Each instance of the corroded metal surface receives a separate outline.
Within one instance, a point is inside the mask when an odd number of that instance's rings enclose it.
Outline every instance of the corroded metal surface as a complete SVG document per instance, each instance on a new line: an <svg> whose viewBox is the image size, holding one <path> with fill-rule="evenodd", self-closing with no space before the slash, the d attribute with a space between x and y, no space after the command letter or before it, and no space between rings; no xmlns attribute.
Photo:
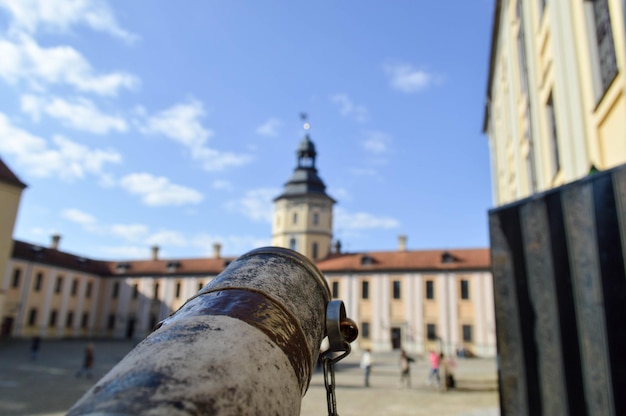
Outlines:
<svg viewBox="0 0 626 416"><path fill-rule="evenodd" d="M230 264L228 268L177 311L161 323L159 327L134 349L70 409L69 415L107 414L180 415L298 415L302 396L306 391L325 331L325 308L331 295L322 274L307 258L289 250L276 248L264 248L250 252Z"/></svg>

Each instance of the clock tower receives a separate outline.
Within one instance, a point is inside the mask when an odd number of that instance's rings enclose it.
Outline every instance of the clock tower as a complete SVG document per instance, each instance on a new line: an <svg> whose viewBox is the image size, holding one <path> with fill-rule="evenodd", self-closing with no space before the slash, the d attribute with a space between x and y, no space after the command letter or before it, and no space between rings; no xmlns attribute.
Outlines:
<svg viewBox="0 0 626 416"><path fill-rule="evenodd" d="M285 185L282 193L274 199L274 211L272 231L272 245L291 249L297 251L313 260L318 260L324 258L330 254L332 235L333 206L336 201L326 193L326 186L318 175L315 164L317 155L315 147L309 136L309 123L304 123L305 135L299 144L297 150L297 164L291 177Z"/></svg>

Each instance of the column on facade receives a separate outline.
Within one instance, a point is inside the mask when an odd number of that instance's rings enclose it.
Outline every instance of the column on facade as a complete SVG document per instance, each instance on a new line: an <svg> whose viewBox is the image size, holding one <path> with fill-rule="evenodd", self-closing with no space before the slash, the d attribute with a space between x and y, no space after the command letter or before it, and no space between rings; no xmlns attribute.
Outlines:
<svg viewBox="0 0 626 416"><path fill-rule="evenodd" d="M63 273L63 280L64 278L61 294L61 301L60 308L58 312L56 330L58 337L64 337L66 334L66 322L68 311L71 286L72 281L71 274L67 273ZM56 287L56 279L59 274L57 270L57 275L52 283ZM67 330L71 331L71 327Z"/></svg>
<svg viewBox="0 0 626 416"><path fill-rule="evenodd" d="M358 275L346 275L345 278L348 282L349 286L348 294L350 295L344 300L348 317L352 319L356 322L360 322L359 310L358 306L360 297L360 280Z"/></svg>
<svg viewBox="0 0 626 416"><path fill-rule="evenodd" d="M372 281L375 289L372 294L374 302L374 312L372 326L372 349L375 351L391 351L390 332L390 303L389 278L387 274L382 274L377 277L374 274Z"/></svg>
<svg viewBox="0 0 626 416"><path fill-rule="evenodd" d="M74 335L79 335L81 332L82 317L84 312L84 308L86 300L86 289L88 278L89 276L81 275L77 277L78 279L78 285L77 290L78 296L76 304L76 316L71 329Z"/></svg>
<svg viewBox="0 0 626 416"><path fill-rule="evenodd" d="M132 293L133 291L133 287L130 279L125 279L120 282L116 314L116 322L113 338L124 338L126 333L128 322L130 315L129 307L130 307Z"/></svg>
<svg viewBox="0 0 626 416"><path fill-rule="evenodd" d="M137 337L141 338L151 330L149 327L150 316L151 293L152 286L151 283L151 279L147 278L141 278L138 284L139 296L137 300L136 333L135 331Z"/></svg>
<svg viewBox="0 0 626 416"><path fill-rule="evenodd" d="M449 333L448 337L449 339L449 343L445 353L448 355L456 355L456 348L460 341L459 334L460 330L459 319L459 281L456 276L456 274L450 273L447 276L448 292L446 296L449 300L448 305L447 314L449 321L449 328L448 326Z"/></svg>
<svg viewBox="0 0 626 416"><path fill-rule="evenodd" d="M98 335L96 329L97 321L97 314L100 302L98 301L100 298L100 294L103 289L104 283L103 279L97 278L92 281L91 306L91 310L89 311L88 330L88 336ZM87 276L85 284L87 285L89 283L89 279Z"/></svg>
<svg viewBox="0 0 626 416"><path fill-rule="evenodd" d="M30 262L26 264L24 270L24 277L22 285L20 287L20 297L18 311L17 313L14 334L18 336L24 335L24 329L27 313L28 313L27 308L28 297L30 292L29 289L32 284L32 280L33 266Z"/></svg>
<svg viewBox="0 0 626 416"><path fill-rule="evenodd" d="M410 327L412 328L414 340L414 352L422 355L425 351L425 339L424 330L425 326L424 319L424 310L423 306L424 294L424 280L422 274L416 274L410 279L413 283L411 291L408 292L413 300L413 306L408 317Z"/></svg>
<svg viewBox="0 0 626 416"><path fill-rule="evenodd" d="M50 268L47 276L45 276L45 272L43 272L45 277L45 283L44 287L45 293L44 302L40 319L39 330L39 334L44 335L48 334L52 331L49 331L49 324L51 308L52 298L54 292L55 280L57 273L57 268ZM58 320L58 313L57 318Z"/></svg>

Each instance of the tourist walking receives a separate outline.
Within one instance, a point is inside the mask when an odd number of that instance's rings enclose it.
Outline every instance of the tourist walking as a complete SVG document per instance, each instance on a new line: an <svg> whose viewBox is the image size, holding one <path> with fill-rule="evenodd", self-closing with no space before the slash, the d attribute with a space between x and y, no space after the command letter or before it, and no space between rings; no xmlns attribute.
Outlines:
<svg viewBox="0 0 626 416"><path fill-rule="evenodd" d="M405 386L409 388L411 387L410 364L415 361L413 358L408 355L404 349L401 352L400 359L401 377L400 379L401 387Z"/></svg>
<svg viewBox="0 0 626 416"><path fill-rule="evenodd" d="M435 384L438 388L440 384L439 367L440 361L440 357L435 351L431 350L429 356L431 367L428 380L430 386L431 385Z"/></svg>
<svg viewBox="0 0 626 416"><path fill-rule="evenodd" d="M76 377L79 377L85 374L87 378L91 378L93 374L92 373L94 362L95 357L94 354L94 345L90 343L87 346L85 350L83 364L80 370L76 373Z"/></svg>
<svg viewBox="0 0 626 416"><path fill-rule="evenodd" d="M369 377L370 379L372 361L371 354L371 350L368 348L369 349L365 349L361 358L360 366L364 371L365 381L364 385L366 386L364 387L370 387Z"/></svg>

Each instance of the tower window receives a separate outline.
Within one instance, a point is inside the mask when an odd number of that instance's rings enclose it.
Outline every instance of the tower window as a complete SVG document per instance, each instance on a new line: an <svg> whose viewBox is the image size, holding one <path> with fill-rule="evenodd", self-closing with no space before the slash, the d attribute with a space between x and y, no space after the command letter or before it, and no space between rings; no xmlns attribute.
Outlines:
<svg viewBox="0 0 626 416"><path fill-rule="evenodd" d="M296 239L295 238L291 238L289 244L289 248L292 250L296 251L297 249Z"/></svg>
<svg viewBox="0 0 626 416"><path fill-rule="evenodd" d="M313 259L317 259L318 257L318 245L316 242L312 244L312 257Z"/></svg>
<svg viewBox="0 0 626 416"><path fill-rule="evenodd" d="M318 213L314 213L313 216L313 225L318 225L319 223L319 215Z"/></svg>
<svg viewBox="0 0 626 416"><path fill-rule="evenodd" d="M293 224L297 224L298 218L298 217L297 213L294 213L292 219L293 217Z"/></svg>

